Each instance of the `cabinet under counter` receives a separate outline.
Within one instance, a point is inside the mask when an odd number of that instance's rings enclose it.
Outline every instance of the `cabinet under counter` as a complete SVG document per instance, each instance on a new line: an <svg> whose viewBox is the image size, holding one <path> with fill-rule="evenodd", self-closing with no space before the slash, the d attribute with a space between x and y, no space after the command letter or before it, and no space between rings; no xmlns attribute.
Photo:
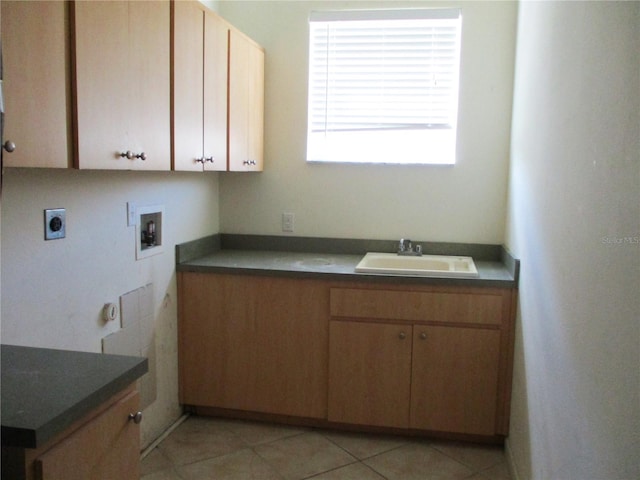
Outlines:
<svg viewBox="0 0 640 480"><path fill-rule="evenodd" d="M491 288L385 283L328 276L284 276L235 270L227 272L178 271L179 313L179 370L181 403L197 413L253 418L354 429L374 427L407 433L500 442L508 433L516 290L512 288Z"/></svg>
<svg viewBox="0 0 640 480"><path fill-rule="evenodd" d="M136 380L148 371L148 363L145 358L29 347L2 345L0 349L1 354L2 408L2 477L20 480L36 478L89 478L82 473L90 470L115 475L107 478L138 479L139 451L139 396L135 386ZM92 449L81 448L91 442Z"/></svg>

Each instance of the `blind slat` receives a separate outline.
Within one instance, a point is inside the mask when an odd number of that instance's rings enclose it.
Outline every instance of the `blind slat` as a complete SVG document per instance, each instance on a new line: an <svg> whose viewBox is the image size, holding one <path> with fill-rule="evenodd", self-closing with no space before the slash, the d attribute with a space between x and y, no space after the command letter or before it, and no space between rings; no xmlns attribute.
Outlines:
<svg viewBox="0 0 640 480"><path fill-rule="evenodd" d="M380 19L381 13L325 12L330 15L312 15L310 26L309 121L311 131L343 131L367 129L424 128L445 127L455 123L459 59L460 13L457 9L428 10L426 17L424 11L404 11L389 15L389 19Z"/></svg>

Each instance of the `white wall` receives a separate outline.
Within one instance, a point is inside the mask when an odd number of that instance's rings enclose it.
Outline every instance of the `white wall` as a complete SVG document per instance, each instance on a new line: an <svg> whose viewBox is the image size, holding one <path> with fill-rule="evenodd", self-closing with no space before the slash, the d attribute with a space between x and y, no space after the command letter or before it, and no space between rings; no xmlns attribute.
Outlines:
<svg viewBox="0 0 640 480"><path fill-rule="evenodd" d="M25 169L5 168L2 198L2 254L2 323L0 331L2 343L97 352L101 352L101 338L117 329L116 321L106 326L100 317L104 303L118 302L118 296L153 282L156 321L157 377L157 401L146 410L143 425L143 445L153 440L180 415L177 394L177 308L174 245L218 232L218 174L64 171L48 169ZM141 205L164 204L163 231L164 253L139 261L135 259L135 227L127 227L126 204L129 200ZM43 209L66 207L67 234L65 239L50 241L43 240Z"/></svg>
<svg viewBox="0 0 640 480"><path fill-rule="evenodd" d="M385 239L408 237L420 240L503 243L506 208L509 141L517 3L513 2L478 2L370 1L223 1L218 4L220 14L266 48L265 171L259 174L237 174L221 176L221 230L228 233L281 234L281 212L295 212L295 235ZM423 7L461 5L463 14L462 69L458 148L459 160L454 167L426 166L320 165L305 163L307 103L308 19L310 11L315 9Z"/></svg>
<svg viewBox="0 0 640 480"><path fill-rule="evenodd" d="M514 254L522 260L511 427L508 443L519 479L640 479L640 40L640 2L522 2L519 12L507 243Z"/></svg>

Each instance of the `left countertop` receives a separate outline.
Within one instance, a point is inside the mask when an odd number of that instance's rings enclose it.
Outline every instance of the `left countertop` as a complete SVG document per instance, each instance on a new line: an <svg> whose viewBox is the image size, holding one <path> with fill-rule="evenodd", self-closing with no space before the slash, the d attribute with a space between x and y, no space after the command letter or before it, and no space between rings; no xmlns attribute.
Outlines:
<svg viewBox="0 0 640 480"><path fill-rule="evenodd" d="M7 345L0 345L1 392L1 425L2 445L26 448L36 448L137 380L148 371L147 358Z"/></svg>

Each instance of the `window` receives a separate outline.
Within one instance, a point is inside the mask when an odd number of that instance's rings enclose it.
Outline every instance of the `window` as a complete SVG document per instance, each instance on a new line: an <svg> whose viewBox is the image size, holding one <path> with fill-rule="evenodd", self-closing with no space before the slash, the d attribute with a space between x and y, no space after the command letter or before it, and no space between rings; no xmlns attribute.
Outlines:
<svg viewBox="0 0 640 480"><path fill-rule="evenodd" d="M397 10L312 12L310 20L310 44L307 153L307 161L378 163L453 164L455 159L461 17L460 9Z"/></svg>

